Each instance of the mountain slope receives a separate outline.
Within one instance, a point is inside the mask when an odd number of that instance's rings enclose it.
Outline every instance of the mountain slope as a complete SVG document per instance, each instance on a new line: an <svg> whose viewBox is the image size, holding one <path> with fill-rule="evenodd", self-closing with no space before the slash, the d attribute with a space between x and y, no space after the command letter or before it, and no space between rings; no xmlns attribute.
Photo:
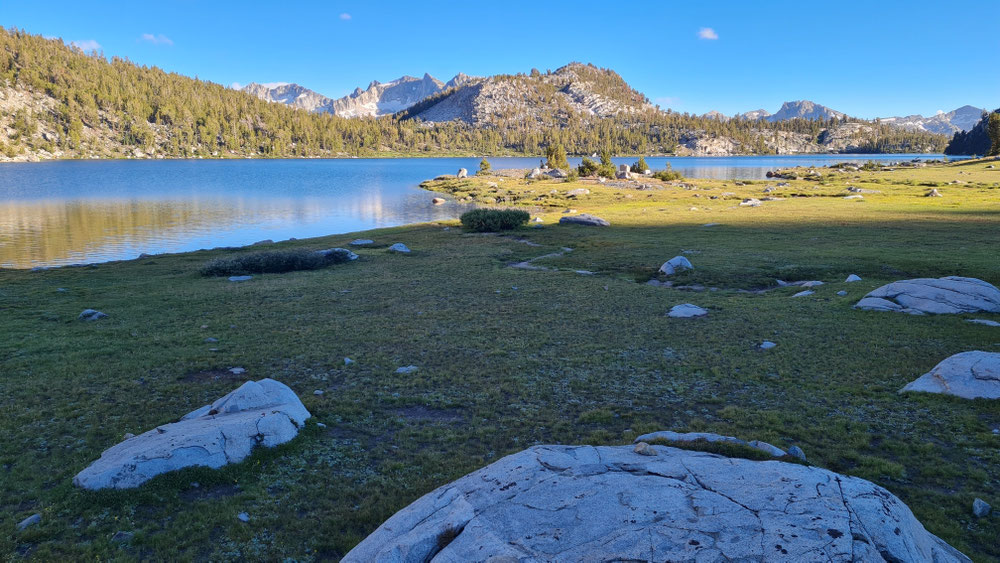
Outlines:
<svg viewBox="0 0 1000 563"><path fill-rule="evenodd" d="M828 120L835 117L839 119L846 117L846 114L831 109L825 106L806 100L787 102L783 103L782 107L774 114L764 117L765 120L773 122L784 121L795 119L824 120Z"/></svg>
<svg viewBox="0 0 1000 563"><path fill-rule="evenodd" d="M288 83L278 83L264 84L252 83L242 88L243 91L249 93L269 102L279 103L312 112L326 112L334 100L296 84Z"/></svg>
<svg viewBox="0 0 1000 563"><path fill-rule="evenodd" d="M956 132L953 137L944 150L945 154L960 155L984 155L988 153L992 143L987 128L990 115L995 114L1000 114L1000 107L989 114L983 115L979 121L970 130Z"/></svg>
<svg viewBox="0 0 1000 563"><path fill-rule="evenodd" d="M881 118L881 122L892 124L910 130L918 130L941 134L950 135L962 131L969 131L979 122L985 110L968 105L965 105L950 112L937 114L928 118L921 115L912 115L904 117L895 117Z"/></svg>

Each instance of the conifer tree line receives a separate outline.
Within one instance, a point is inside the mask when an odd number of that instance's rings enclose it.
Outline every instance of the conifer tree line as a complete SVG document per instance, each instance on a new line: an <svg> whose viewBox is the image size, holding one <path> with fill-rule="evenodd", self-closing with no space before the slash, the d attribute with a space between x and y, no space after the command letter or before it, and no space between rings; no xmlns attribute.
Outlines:
<svg viewBox="0 0 1000 563"><path fill-rule="evenodd" d="M804 133L817 138L844 120L794 120L773 123L736 119L726 121L651 108L641 111L623 112L614 118L590 119L555 107L539 121L519 119L517 115L478 126L462 122L430 123L409 117L413 112L375 118L343 118L323 113L311 113L261 99L217 84L133 63L125 58L88 54L57 39L48 39L19 30L0 28L0 88L35 95L36 106L0 114L0 124L7 124L8 134L0 136L0 151L11 157L24 151L43 150L68 156L126 156L136 151L168 157L225 156L292 157L365 156L387 153L413 154L545 155L549 146L561 145L568 154L589 154L608 151L614 154L664 154L673 152L684 137L696 130L710 136L728 136L740 143L748 154L768 154L767 141L785 132ZM916 149L943 150L945 137L925 133L905 131L887 125L869 123L874 133L858 138L859 152L903 152ZM637 93L610 80L605 86L608 92L620 91L623 102L632 102ZM513 81L532 80L532 76L507 77Z"/></svg>

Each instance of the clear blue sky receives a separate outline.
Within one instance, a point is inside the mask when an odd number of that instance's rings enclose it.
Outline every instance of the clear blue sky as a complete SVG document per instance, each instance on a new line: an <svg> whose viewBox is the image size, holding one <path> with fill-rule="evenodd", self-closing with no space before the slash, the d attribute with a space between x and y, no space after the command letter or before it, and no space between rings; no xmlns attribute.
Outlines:
<svg viewBox="0 0 1000 563"><path fill-rule="evenodd" d="M375 79L382 81L427 72L445 81L458 72L479 75L553 69L575 60L615 69L634 87L662 106L695 113L717 110L729 114L760 108L775 112L784 100L808 99L861 118L936 112L968 104L992 109L1000 106L1000 0L788 2L731 1L559 2L506 0L502 2L425 2L386 0L327 2L306 0L255 2L189 1L135 2L0 0L0 24L101 48L105 54L220 83L295 82L335 98Z"/></svg>

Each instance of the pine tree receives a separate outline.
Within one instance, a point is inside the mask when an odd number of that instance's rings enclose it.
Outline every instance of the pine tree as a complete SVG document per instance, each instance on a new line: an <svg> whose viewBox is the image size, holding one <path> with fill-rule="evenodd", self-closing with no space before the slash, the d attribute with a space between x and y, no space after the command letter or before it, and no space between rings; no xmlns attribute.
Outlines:
<svg viewBox="0 0 1000 563"><path fill-rule="evenodd" d="M990 115L988 126L988 132L991 143L991 147L987 156L996 156L1000 155L1000 113L994 113Z"/></svg>

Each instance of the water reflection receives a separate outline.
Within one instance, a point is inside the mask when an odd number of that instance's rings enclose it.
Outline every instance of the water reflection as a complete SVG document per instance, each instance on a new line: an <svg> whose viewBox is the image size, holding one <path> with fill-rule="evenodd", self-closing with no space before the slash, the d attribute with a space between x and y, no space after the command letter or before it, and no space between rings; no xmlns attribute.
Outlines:
<svg viewBox="0 0 1000 563"><path fill-rule="evenodd" d="M465 168L474 173L480 158L409 159L181 161L73 161L0 165L0 266L22 268L134 258L141 253L176 252L221 246L240 246L264 239L302 238L457 217L466 207L451 202L437 207L430 202L433 195L416 187L422 180ZM663 168L668 163L688 177L762 178L768 169L798 165L814 166L844 161L897 160L913 158L899 155L864 155L859 157L830 155L778 157L646 158L652 168ZM490 158L493 168L530 168L538 165L538 158ZM633 158L615 158L615 164L630 164ZM576 166L581 159L569 159Z"/></svg>

